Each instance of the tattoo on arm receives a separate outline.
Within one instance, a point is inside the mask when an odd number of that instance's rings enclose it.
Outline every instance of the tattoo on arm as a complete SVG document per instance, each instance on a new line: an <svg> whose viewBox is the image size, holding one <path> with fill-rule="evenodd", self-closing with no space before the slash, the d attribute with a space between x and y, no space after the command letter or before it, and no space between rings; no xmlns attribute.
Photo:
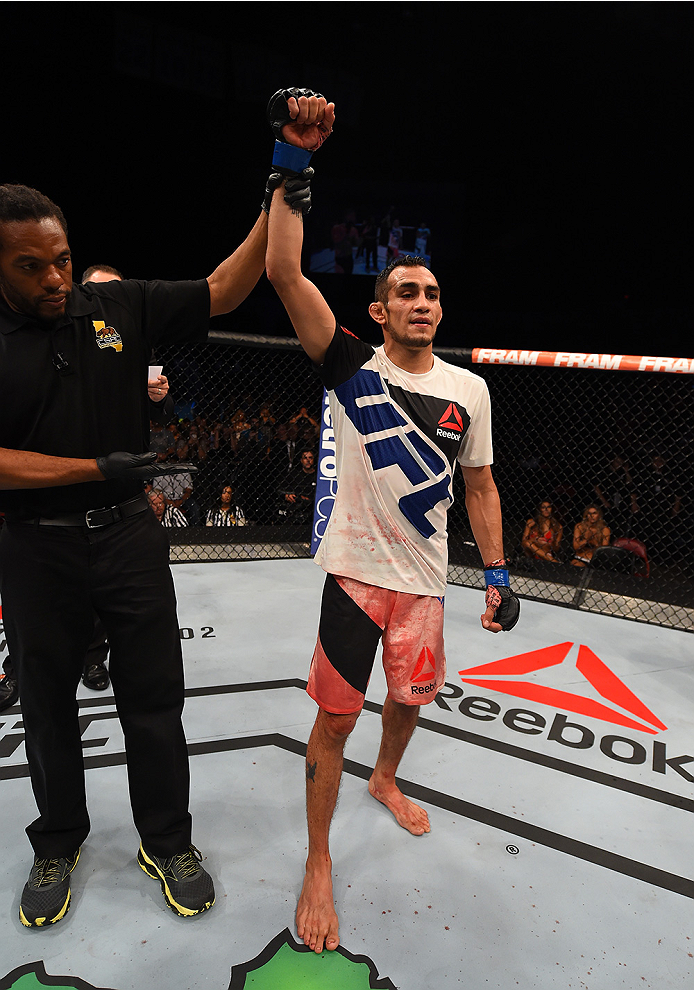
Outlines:
<svg viewBox="0 0 694 990"><path fill-rule="evenodd" d="M317 765L317 761L312 764L307 761L306 768L306 779L315 782L315 776Z"/></svg>

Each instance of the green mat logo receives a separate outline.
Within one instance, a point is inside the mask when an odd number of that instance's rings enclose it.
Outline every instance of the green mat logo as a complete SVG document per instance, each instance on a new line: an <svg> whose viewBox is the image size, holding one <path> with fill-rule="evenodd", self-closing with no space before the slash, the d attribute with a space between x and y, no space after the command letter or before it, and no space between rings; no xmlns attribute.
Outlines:
<svg viewBox="0 0 694 990"><path fill-rule="evenodd" d="M71 988L71 990L114 990L114 988L97 988L77 977L72 976L64 977L59 976L53 977L47 975L42 960L18 967L4 977L0 976L0 990L39 990L46 987L56 987Z"/></svg>
<svg viewBox="0 0 694 990"><path fill-rule="evenodd" d="M279 934L252 961L232 967L229 990L398 990L389 978L379 978L374 962L365 955L354 955L340 945L335 952L317 954L302 944L296 944L288 928ZM4 977L0 977L0 990L39 990L46 987L61 987L73 990L116 990L116 988L95 987L77 977L48 976L41 960L17 968Z"/></svg>
<svg viewBox="0 0 694 990"><path fill-rule="evenodd" d="M294 941L287 928L270 942L257 957L245 964L233 967L229 990L398 990L389 978L379 979L375 965L367 956L354 955L340 945L334 952L324 952L318 955L307 947Z"/></svg>

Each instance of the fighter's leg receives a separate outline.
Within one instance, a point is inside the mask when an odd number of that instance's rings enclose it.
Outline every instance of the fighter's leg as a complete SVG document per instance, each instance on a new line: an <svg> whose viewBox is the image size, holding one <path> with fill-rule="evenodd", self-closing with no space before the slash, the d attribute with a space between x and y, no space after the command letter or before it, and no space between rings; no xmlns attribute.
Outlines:
<svg viewBox="0 0 694 990"><path fill-rule="evenodd" d="M353 728L362 706L382 628L353 598L353 590L360 582L349 582L327 575L323 594L318 640L312 661L307 691L320 707L307 747L306 781L309 846L305 877L296 916L298 934L314 951L333 950L338 946L338 922L333 899L329 845L329 831L339 789L345 741Z"/></svg>
<svg viewBox="0 0 694 990"><path fill-rule="evenodd" d="M396 771L415 728L419 713L419 705L406 705L399 703L388 697L383 707L382 720L383 731L379 755L372 775L368 784L370 794L385 805L392 813L399 825L414 835L421 835L431 830L427 812L406 797L395 783Z"/></svg>
<svg viewBox="0 0 694 990"><path fill-rule="evenodd" d="M388 697L384 705L382 717L383 730L380 751L369 785L370 793L390 809L398 823L412 834L421 835L431 830L427 812L404 796L395 781L396 772L416 725L420 705L431 702L445 679L445 657L443 643L443 598L398 593L383 636L383 661L388 683Z"/></svg>
<svg viewBox="0 0 694 990"><path fill-rule="evenodd" d="M320 709L307 746L306 767L306 801L309 844L305 876L296 912L297 934L315 952L335 949L339 943L338 920L333 897L331 869L332 865L329 849L329 830L337 799L342 769L345 742L355 725L359 712L347 715L335 715Z"/></svg>

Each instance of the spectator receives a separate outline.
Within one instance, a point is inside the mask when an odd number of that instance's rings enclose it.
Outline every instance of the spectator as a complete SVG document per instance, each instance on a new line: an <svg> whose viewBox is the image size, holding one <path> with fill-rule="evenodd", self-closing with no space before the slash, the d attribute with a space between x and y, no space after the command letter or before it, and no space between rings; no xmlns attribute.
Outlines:
<svg viewBox="0 0 694 990"><path fill-rule="evenodd" d="M333 225L331 232L331 239L334 252L335 265L334 269L336 273L352 274L354 261L354 250L359 244L359 233L353 221L353 215L350 211L345 217L343 221Z"/></svg>
<svg viewBox="0 0 694 990"><path fill-rule="evenodd" d="M243 439L247 438L251 425L248 421L245 412L242 408L239 408L232 414L227 435L230 446L233 452L237 451Z"/></svg>
<svg viewBox="0 0 694 990"><path fill-rule="evenodd" d="M312 522L317 473L316 459L313 450L304 448L301 452L298 464L294 466L288 474L284 484L280 486L281 503L278 512L284 521L294 524L303 524Z"/></svg>
<svg viewBox="0 0 694 990"><path fill-rule="evenodd" d="M627 462L619 455L614 455L594 483L593 488L612 531L624 536L631 535L634 515L638 510L635 485Z"/></svg>
<svg viewBox="0 0 694 990"><path fill-rule="evenodd" d="M200 520L200 508L193 496L193 487L192 474L188 471L178 471L162 475L157 478L158 489L164 497L166 506L182 510L190 525L198 525Z"/></svg>
<svg viewBox="0 0 694 990"><path fill-rule="evenodd" d="M543 500L537 508L533 516L527 520L521 541L524 553L530 557L555 563L561 562L558 553L563 533L563 528L555 514L551 502Z"/></svg>
<svg viewBox="0 0 694 990"><path fill-rule="evenodd" d="M609 545L610 539L610 529L605 523L602 511L598 506L591 504L584 509L581 522L574 527L573 544L574 556L570 563L577 567L585 567L590 561L596 548Z"/></svg>
<svg viewBox="0 0 694 990"><path fill-rule="evenodd" d="M297 431L302 431L300 430L308 424L312 429L312 435L317 437L319 430L319 424L317 420L309 414L306 406L302 406L299 411L299 412L289 419L289 424L297 426Z"/></svg>
<svg viewBox="0 0 694 990"><path fill-rule="evenodd" d="M235 504L233 497L234 491L231 484L227 484L222 489L219 500L219 504L214 508L208 511L206 517L205 525L209 527L246 526L246 520L243 511L239 505Z"/></svg>
<svg viewBox="0 0 694 990"><path fill-rule="evenodd" d="M368 272L372 270L379 271L378 258L378 227L373 216L370 216L362 228L362 245L365 261L365 270Z"/></svg>
<svg viewBox="0 0 694 990"><path fill-rule="evenodd" d="M180 509L173 506L167 506L165 498L160 490L151 489L147 494L150 505L155 515L162 525L168 528L179 528L188 526L188 521L186 517Z"/></svg>
<svg viewBox="0 0 694 990"><path fill-rule="evenodd" d="M675 547L677 530L679 529L682 500L680 487L675 481L663 456L653 452L647 464L637 476L635 508L638 522L638 536L648 544L651 561L662 562L670 556Z"/></svg>
<svg viewBox="0 0 694 990"><path fill-rule="evenodd" d="M420 256L425 257L430 253L429 242L430 242L431 232L426 223L426 221L421 221L416 231L415 244L415 253Z"/></svg>
<svg viewBox="0 0 694 990"><path fill-rule="evenodd" d="M394 219L393 225L390 230L387 249L387 263L391 262L400 255L400 249L402 244L403 232L398 219Z"/></svg>
<svg viewBox="0 0 694 990"><path fill-rule="evenodd" d="M276 424L276 420L271 411L270 407L267 403L260 406L257 426L258 434L258 438L261 443L269 444L274 436L274 429Z"/></svg>
<svg viewBox="0 0 694 990"><path fill-rule="evenodd" d="M175 444L171 432L163 426L161 422L150 420L149 448L158 455L157 460L167 460L172 457L175 451Z"/></svg>

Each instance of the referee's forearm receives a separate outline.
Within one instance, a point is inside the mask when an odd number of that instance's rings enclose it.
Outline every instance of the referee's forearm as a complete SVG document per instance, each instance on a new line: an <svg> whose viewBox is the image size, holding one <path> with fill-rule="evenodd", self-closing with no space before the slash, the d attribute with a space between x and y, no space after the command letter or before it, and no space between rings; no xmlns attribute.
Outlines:
<svg viewBox="0 0 694 990"><path fill-rule="evenodd" d="M91 481L103 481L104 477L97 467L95 459L70 458L42 454L35 452L0 448L0 490L56 487Z"/></svg>

